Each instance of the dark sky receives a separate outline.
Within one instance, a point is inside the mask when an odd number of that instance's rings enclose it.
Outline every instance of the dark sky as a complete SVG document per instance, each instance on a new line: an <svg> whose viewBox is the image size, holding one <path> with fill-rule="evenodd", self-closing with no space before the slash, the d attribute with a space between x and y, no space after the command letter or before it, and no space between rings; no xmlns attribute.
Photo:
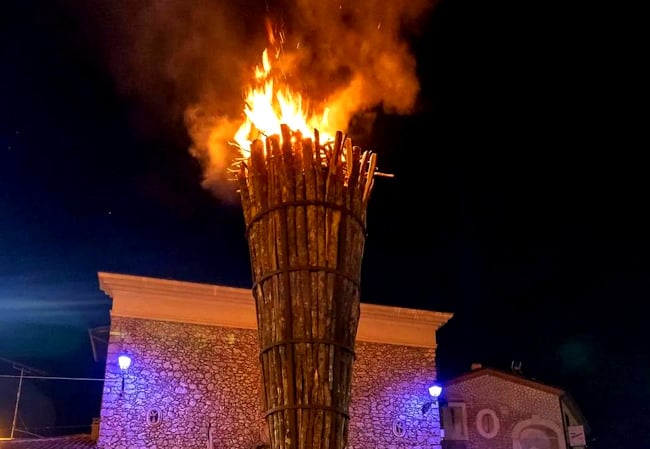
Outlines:
<svg viewBox="0 0 650 449"><path fill-rule="evenodd" d="M439 333L438 368L442 380L467 371L473 361L508 370L511 361L521 361L524 374L571 391L593 428L593 448L650 448L650 369L645 304L649 297L648 171L636 108L647 109L636 88L641 64L633 57L636 38L625 7L591 3L491 2L444 0L429 14L425 31L409 41L417 58L421 90L414 113L400 116L379 111L373 128L361 141L379 154L380 169L396 177L378 179L370 203L361 295L365 302L453 312L455 316ZM10 1L0 4L0 355L58 375L102 377L103 365L93 362L87 329L109 323L109 301L97 287L98 270L244 287L252 283L240 206L222 201L201 187L201 166L188 152L190 141L171 94L158 83L160 102L148 102L119 79L105 52L111 41L94 34L96 24L111 24L100 7L107 2ZM264 8L252 0L242 12L244 22ZM76 424L73 410L59 411L58 425Z"/></svg>

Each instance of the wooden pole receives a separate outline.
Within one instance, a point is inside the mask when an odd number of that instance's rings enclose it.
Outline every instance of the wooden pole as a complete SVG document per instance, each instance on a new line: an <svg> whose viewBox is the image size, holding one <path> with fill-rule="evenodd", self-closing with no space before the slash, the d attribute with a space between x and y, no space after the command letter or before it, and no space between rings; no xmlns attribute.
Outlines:
<svg viewBox="0 0 650 449"><path fill-rule="evenodd" d="M238 173L239 187L247 230L256 305L265 413L272 449L344 449L347 444L353 360L360 306L360 272L366 232L366 211L376 165L376 155L356 147L341 132L337 132L334 142L321 143L317 129L312 140L282 125L282 136L272 135L264 142L257 140L252 143L250 157L241 163Z"/></svg>

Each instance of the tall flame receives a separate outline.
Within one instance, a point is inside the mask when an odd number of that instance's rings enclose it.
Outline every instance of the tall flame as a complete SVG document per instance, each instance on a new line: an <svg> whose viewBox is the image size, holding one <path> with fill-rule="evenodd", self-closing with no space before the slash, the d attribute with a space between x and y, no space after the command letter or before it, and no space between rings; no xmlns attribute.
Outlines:
<svg viewBox="0 0 650 449"><path fill-rule="evenodd" d="M317 128L323 141L330 140L334 134L329 128L328 119L329 109L325 108L318 114L310 110L307 104L300 93L292 90L289 86L282 82L283 78L275 74L271 62L268 48L262 54L262 64L255 67L253 84L246 93L244 111L245 117L243 122L235 134L234 143L240 150L241 156L248 157L250 152L250 145L254 139L281 133L281 125L285 124L293 131L298 131L306 135L311 135ZM280 57L281 51L274 54L276 60Z"/></svg>

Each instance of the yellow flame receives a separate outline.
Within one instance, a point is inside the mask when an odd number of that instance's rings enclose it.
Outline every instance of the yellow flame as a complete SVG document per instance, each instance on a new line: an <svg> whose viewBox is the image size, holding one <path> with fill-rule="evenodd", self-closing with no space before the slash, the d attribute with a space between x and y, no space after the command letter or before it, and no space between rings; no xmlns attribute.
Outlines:
<svg viewBox="0 0 650 449"><path fill-rule="evenodd" d="M268 49L265 49L262 56L262 66L257 66L255 69L255 77L257 80L264 79L269 75L271 68L270 61L268 55Z"/></svg>
<svg viewBox="0 0 650 449"><path fill-rule="evenodd" d="M244 111L245 118L234 137L234 141L240 150L242 156L247 158L250 154L250 145L253 140L281 133L281 125L285 124L293 131L299 131L306 137L312 136L315 128L319 131L322 143L332 139L333 133L328 130L328 110L324 109L319 115L310 112L300 93L293 91L288 85L276 86L282 82L273 76L271 60L270 60L268 49L262 53L262 64L254 68L255 85L247 90ZM280 56L278 52L276 59Z"/></svg>

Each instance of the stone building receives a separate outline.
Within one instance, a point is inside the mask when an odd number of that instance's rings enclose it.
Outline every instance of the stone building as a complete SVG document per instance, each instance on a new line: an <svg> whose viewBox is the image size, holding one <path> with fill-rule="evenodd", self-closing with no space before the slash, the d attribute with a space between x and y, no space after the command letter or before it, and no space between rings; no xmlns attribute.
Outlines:
<svg viewBox="0 0 650 449"><path fill-rule="evenodd" d="M112 300L110 333L97 448L101 449L178 448L251 449L265 440L261 401L261 378L259 365L255 307L250 290L228 287L109 273L98 273L100 287ZM349 449L439 449L441 444L438 406L429 396L428 389L436 379L436 331L452 317L448 313L382 306L363 303L357 337L350 416ZM117 362L120 355L128 355L132 363L123 371Z"/></svg>
<svg viewBox="0 0 650 449"><path fill-rule="evenodd" d="M577 404L568 393L561 389L526 378L519 374L483 367L476 363L470 372L445 382L439 408L444 434L443 449L585 449L584 437L589 428Z"/></svg>

